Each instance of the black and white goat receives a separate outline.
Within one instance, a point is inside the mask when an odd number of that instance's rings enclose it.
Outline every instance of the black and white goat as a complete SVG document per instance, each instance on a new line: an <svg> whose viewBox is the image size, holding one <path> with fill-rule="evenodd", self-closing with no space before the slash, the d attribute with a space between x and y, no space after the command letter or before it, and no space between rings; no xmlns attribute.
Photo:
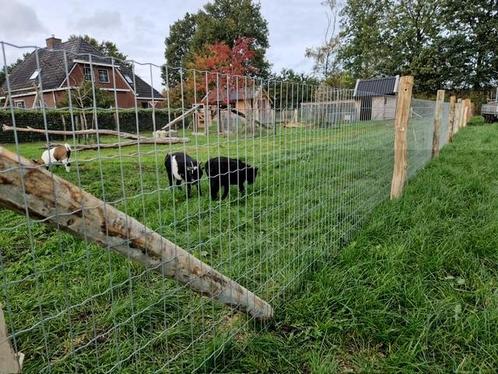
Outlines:
<svg viewBox="0 0 498 374"><path fill-rule="evenodd" d="M199 162L183 152L178 152L171 154L167 154L165 160L165 164L170 186L174 186L174 180L177 185L181 185L183 181L186 184L189 198L191 195L191 186L196 184L200 196L201 193L200 181L202 177L203 173Z"/></svg>
<svg viewBox="0 0 498 374"><path fill-rule="evenodd" d="M211 198L216 201L219 191L223 186L224 190L221 199L225 199L229 192L229 185L238 185L240 193L244 194L245 190L244 185L246 181L250 184L254 183L258 172L258 168L249 165L238 159L232 159L225 157L218 157L210 159L206 162L205 169L210 181L210 186Z"/></svg>
<svg viewBox="0 0 498 374"><path fill-rule="evenodd" d="M71 149L70 145L66 143L66 144L59 146L54 147L44 151L41 156L41 161L34 160L36 163L45 165L46 169L48 170L50 166L61 164L65 166L66 172L70 172L70 168L71 164L70 160L71 156Z"/></svg>

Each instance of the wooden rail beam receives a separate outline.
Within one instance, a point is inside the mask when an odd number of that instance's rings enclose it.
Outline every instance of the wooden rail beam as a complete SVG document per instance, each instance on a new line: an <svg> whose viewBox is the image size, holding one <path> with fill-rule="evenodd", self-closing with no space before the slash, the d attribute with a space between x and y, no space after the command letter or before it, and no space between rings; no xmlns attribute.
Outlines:
<svg viewBox="0 0 498 374"><path fill-rule="evenodd" d="M266 320L273 317L273 309L269 304L231 279L218 272L183 249L119 210L63 179L34 164L18 155L0 147L0 206L22 214L28 213L31 218L43 219L48 223L56 225L68 232L116 252L147 267L154 269L164 276L171 278L200 294L209 297L235 309L246 313L258 320Z"/></svg>

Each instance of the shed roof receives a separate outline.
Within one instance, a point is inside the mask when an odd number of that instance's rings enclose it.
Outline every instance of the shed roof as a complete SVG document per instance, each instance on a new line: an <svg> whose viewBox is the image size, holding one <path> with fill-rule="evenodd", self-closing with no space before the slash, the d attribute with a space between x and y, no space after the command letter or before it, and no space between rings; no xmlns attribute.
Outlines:
<svg viewBox="0 0 498 374"><path fill-rule="evenodd" d="M30 54L18 65L13 70L9 75L10 87L12 91L33 88L39 83L39 78L30 79L39 67L43 90L59 88L66 78L66 71L64 57L66 51L67 69L68 73L78 61L90 61L90 55L92 60L92 64L112 64L112 59L104 55L91 45L81 38L77 38L61 43L56 49L40 48L34 51ZM128 82L135 91L138 97L149 97L162 98L161 94L135 74L136 90L132 81ZM133 80L133 73L132 69L122 62L115 62L115 66L123 75L127 75ZM3 90L7 92L6 81L2 86Z"/></svg>
<svg viewBox="0 0 498 374"><path fill-rule="evenodd" d="M385 77L369 79L361 79L357 80L356 85L353 96L356 97L370 97L375 96L396 95L398 88L399 76L391 76L389 77Z"/></svg>

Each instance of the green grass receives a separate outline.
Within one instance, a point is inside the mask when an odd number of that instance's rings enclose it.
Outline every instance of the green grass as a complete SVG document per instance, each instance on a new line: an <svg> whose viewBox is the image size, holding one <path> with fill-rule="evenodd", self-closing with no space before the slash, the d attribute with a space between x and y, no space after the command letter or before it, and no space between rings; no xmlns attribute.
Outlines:
<svg viewBox="0 0 498 374"><path fill-rule="evenodd" d="M454 221L448 227L463 234L468 223L459 221L457 206L468 204L468 198L456 206L448 200L460 188L457 182L447 185L439 173L449 168L465 179L470 174L457 163L463 149L471 149L481 137L492 145L494 133L480 134L491 129L466 129L435 163L414 180L402 201L378 207L366 231L344 250L368 218L374 208L388 197L392 168L392 125L380 122L325 129L284 129L252 138L193 137L188 145L135 147L113 150L76 154L73 170L69 175L61 169L55 171L136 218L272 303L276 311L275 323L262 327L163 278L110 252L38 223L29 224L26 219L6 211L0 212L4 308L16 348L26 354L25 372L103 372L113 369L123 372L190 372L197 368L200 372L270 372L354 370L425 369L436 363L443 369L454 368L446 357L427 351L428 337L434 327L459 323L468 309L463 302L458 310L453 293L446 301L446 288L469 286L470 278L454 272L452 279L444 279L435 291L427 272L441 263L427 259L432 268L417 268L427 265L414 254L428 253L450 261L436 250L443 239L433 242L430 218L437 206L446 207ZM261 168L257 181L242 198L233 187L229 200L215 203L207 198L207 181L202 182L203 196L186 199L184 190L169 190L163 164L165 152L184 150L201 161L219 154L239 157ZM420 121L411 126L416 144L409 152L416 167L410 169L411 176L427 162L431 121ZM39 157L41 144L21 144L20 153L29 158ZM463 364L477 364L489 369L489 361L476 354ZM443 337L433 343L448 355L460 345L447 346ZM453 308L447 320L426 313L442 311L447 302ZM481 173L491 173L477 154L466 157L481 168ZM436 297L444 294L445 303L438 305ZM428 203L420 196L429 189ZM410 332L422 340L410 341ZM424 247L416 244L427 237ZM429 357L420 359L421 350ZM497 352L486 345L489 354ZM445 199L438 204L438 193Z"/></svg>
<svg viewBox="0 0 498 374"><path fill-rule="evenodd" d="M496 160L498 145L498 125L482 128L466 128L459 133L454 143L444 149L439 159L432 163L409 184L402 198L394 202L385 202L375 209L364 230L342 251L325 259L317 266L320 270L306 278L302 292L287 295L285 307L278 316L274 328L253 332L241 344L237 340L225 349L224 372L306 372L319 373L342 372L427 372L436 373L459 372L495 372L498 365L498 180L498 164Z"/></svg>

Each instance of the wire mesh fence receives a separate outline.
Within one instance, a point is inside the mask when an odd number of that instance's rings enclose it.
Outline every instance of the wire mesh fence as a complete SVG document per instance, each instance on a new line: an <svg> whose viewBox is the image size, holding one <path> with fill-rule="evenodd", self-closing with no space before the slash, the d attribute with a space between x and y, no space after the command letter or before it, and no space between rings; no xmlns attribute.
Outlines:
<svg viewBox="0 0 498 374"><path fill-rule="evenodd" d="M301 290L318 259L334 253L350 241L375 206L388 197L392 176L395 96L383 94L366 99L353 90L239 76L120 61L100 55L83 44L69 42L52 49L26 47L28 63L6 74L4 105L11 143L4 147L28 159L39 159L44 151L58 146L60 153L49 151L47 162L0 169L0 181L16 173L26 182L33 170L48 168L54 184L34 187L53 195L54 203L69 198L55 187L58 176L100 199L96 206L72 206L73 212L84 216L117 208L131 219L122 224L126 232L133 218L271 304L276 309L284 307L288 296ZM230 342L234 340L243 345L255 320L189 290L199 281L194 274L182 284L164 277L162 262L145 266L119 254L109 240L113 235L109 227L103 228L105 235L101 243L93 243L85 233L79 238L64 230L60 212L47 217L31 212L24 183L24 214L17 214L6 209L0 211L2 299L12 347L25 355L25 372L140 372L208 372L221 370L230 355ZM427 100L413 100L409 131L409 176L413 175L430 160L435 103ZM30 126L41 130L42 139L22 140L30 117ZM7 57L20 47L2 42L3 63L7 65ZM127 236L126 245L132 248L142 238ZM165 68L165 86L158 79ZM177 76L179 80L169 83L170 76ZM57 165L70 166L69 173Z"/></svg>

